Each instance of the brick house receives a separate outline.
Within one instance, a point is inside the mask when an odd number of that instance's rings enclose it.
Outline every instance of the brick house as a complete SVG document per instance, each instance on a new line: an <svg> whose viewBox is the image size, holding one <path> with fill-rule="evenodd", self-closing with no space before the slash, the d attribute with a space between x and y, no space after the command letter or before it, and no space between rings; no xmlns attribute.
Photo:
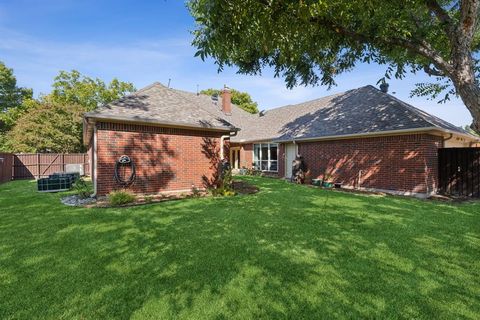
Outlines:
<svg viewBox="0 0 480 320"><path fill-rule="evenodd" d="M436 192L438 180L438 149L444 147L467 147L478 143L478 139L462 129L431 115L371 86L367 86L307 102L273 109L254 115L248 113L231 103L229 90L225 89L221 97L211 97L168 88L157 82L128 96L86 114L84 121L84 141L88 145L93 169L92 175L96 194L101 196L124 186L115 179L115 164L121 155L128 155L136 167L136 180L126 188L134 192L148 194L191 191L192 187L203 188L214 176L220 159L227 157L234 169L253 168L272 176L288 179L291 175L291 164L296 154L302 154L308 167L310 179L328 176L332 181L341 182L343 187L380 190L406 194L426 195Z"/></svg>

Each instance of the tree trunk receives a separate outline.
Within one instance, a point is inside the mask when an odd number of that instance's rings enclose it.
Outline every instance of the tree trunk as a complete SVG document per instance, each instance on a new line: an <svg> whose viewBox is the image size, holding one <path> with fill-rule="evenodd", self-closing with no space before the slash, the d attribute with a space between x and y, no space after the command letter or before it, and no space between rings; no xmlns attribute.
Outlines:
<svg viewBox="0 0 480 320"><path fill-rule="evenodd" d="M480 87L474 83L463 83L459 84L456 84L456 89L457 93L461 98L465 105L469 111L473 118L472 123L470 127L477 133L480 134Z"/></svg>
<svg viewBox="0 0 480 320"><path fill-rule="evenodd" d="M474 37L477 23L477 17L479 10L480 1L476 0L465 0L460 2L460 21L456 28L453 46L452 59L454 71L450 77L454 84L457 93L461 98L473 117L471 127L476 133L480 134L480 88L475 76L475 62L472 56L471 47L472 41Z"/></svg>
<svg viewBox="0 0 480 320"><path fill-rule="evenodd" d="M457 94L458 94L469 111L473 119L472 123L469 127L477 133L480 134L480 88L475 78L474 61L470 53L465 49L461 49L463 43L460 43L455 49L453 63L454 72L449 76L453 83Z"/></svg>

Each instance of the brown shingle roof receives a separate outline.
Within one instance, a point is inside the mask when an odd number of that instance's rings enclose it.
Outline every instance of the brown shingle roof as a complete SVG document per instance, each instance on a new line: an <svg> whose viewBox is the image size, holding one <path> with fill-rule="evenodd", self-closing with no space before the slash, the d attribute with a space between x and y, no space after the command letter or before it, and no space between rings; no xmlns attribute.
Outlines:
<svg viewBox="0 0 480 320"><path fill-rule="evenodd" d="M210 108L194 95L177 90L168 88L159 83L155 83L132 94L110 103L85 114L85 118L109 119L131 121L138 121L192 127L200 127L231 131L236 129L233 124L220 115L209 111Z"/></svg>
<svg viewBox="0 0 480 320"><path fill-rule="evenodd" d="M230 131L241 128L236 137L232 137L232 142L273 141L285 141L380 132L411 129L434 128L464 134L469 134L462 129L412 106L371 86L367 86L303 103L268 110L263 116L253 115L232 104L232 115L225 115L221 110L221 98L216 102L209 96L168 88L157 82L147 87L86 114L86 118L104 118L131 121L141 121L216 129Z"/></svg>
<svg viewBox="0 0 480 320"><path fill-rule="evenodd" d="M469 134L464 130L412 106L388 94L384 93L372 86L366 86L303 103L268 110L263 117L259 117L252 128L243 128L238 140L249 141L269 140L286 141L336 136L350 135L411 129L436 128L464 134Z"/></svg>

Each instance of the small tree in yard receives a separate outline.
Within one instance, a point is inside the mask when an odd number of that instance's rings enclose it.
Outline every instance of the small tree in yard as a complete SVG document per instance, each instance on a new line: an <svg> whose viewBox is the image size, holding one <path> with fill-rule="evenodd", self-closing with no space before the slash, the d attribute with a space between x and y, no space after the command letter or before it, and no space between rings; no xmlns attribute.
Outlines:
<svg viewBox="0 0 480 320"><path fill-rule="evenodd" d="M189 8L197 23L193 43L198 49L196 55L204 59L209 56L213 57L220 70L225 66L237 65L240 73L257 74L265 67L273 67L276 76L283 75L289 88L298 84L310 85L317 84L332 86L336 75L351 70L358 62L375 62L387 66L385 77L403 78L408 72L423 71L434 78L432 82L418 84L411 94L436 98L442 95L441 101L448 100L452 94L460 96L473 118L472 129L480 133L480 95L479 76L480 66L478 55L480 49L479 14L480 0L397 0L393 1L377 0L340 0L324 1L316 0L294 1L268 0L189 0Z"/></svg>

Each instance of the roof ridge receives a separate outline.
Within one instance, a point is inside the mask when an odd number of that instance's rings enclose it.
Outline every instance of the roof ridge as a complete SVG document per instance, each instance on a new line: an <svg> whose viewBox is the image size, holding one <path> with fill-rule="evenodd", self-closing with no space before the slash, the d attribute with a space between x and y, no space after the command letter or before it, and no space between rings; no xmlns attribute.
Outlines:
<svg viewBox="0 0 480 320"><path fill-rule="evenodd" d="M177 91L191 95L194 95L198 97L200 96L209 97L211 98L211 96L206 94L202 93L195 94L195 93L183 90L177 89L171 89ZM248 115L255 116L255 114L250 113L239 107L237 104L231 103L232 106L236 107L239 111L244 113ZM220 97L221 99L221 94Z"/></svg>
<svg viewBox="0 0 480 320"><path fill-rule="evenodd" d="M181 96L181 97L186 99L190 101L200 109L210 115L215 118L218 118L218 115L215 114L203 107L202 104L199 103L187 95L189 95L194 94L192 93L187 91L170 88L167 89L174 91L176 94ZM221 119L227 122L231 125L234 126L231 122L223 118Z"/></svg>
<svg viewBox="0 0 480 320"><path fill-rule="evenodd" d="M433 127L442 128L442 127L437 124L436 124L429 119L429 118L433 118L437 121L450 125L452 125L462 131L462 132L470 134L470 133L460 127L458 127L452 124L447 121L440 118L432 114L426 112L404 101L403 101L396 97L388 93L385 93L379 90L380 93L385 95L389 98L394 100L400 104L403 107L413 112L419 116L425 121L433 126Z"/></svg>
<svg viewBox="0 0 480 320"><path fill-rule="evenodd" d="M294 107L318 101L327 99L331 99L338 96L344 95L352 91L353 91L368 87L372 87L375 88L371 85L367 85L360 87L356 88L347 90L337 93L309 100L294 104L291 104L273 108L267 110L267 112L271 111L275 111L281 109L289 108L290 107Z"/></svg>
<svg viewBox="0 0 480 320"><path fill-rule="evenodd" d="M94 109L94 110L98 108L104 107L114 103L123 101L129 97L136 96L140 93L148 90L154 87L159 86L166 88L168 88L165 86L157 81L140 89L125 95L108 103L106 103Z"/></svg>
<svg viewBox="0 0 480 320"><path fill-rule="evenodd" d="M151 84L144 87L138 90L127 96L134 95L152 88L158 86L165 88L168 88L159 82L157 81Z"/></svg>

